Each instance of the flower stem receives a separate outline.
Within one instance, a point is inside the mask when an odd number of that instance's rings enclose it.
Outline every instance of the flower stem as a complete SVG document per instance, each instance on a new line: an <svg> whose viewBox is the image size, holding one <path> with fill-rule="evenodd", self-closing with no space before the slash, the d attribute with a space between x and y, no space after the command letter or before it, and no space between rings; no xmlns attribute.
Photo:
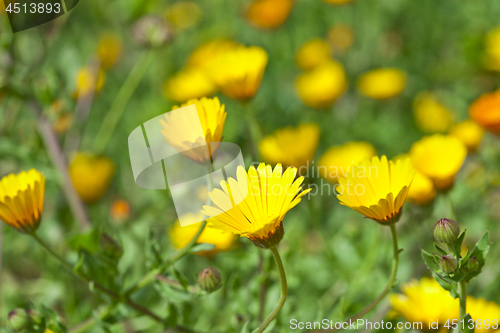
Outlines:
<svg viewBox="0 0 500 333"><path fill-rule="evenodd" d="M375 300L371 302L368 306L352 317L345 321L349 323L354 322L363 317L377 306L385 297L389 293L393 287L395 282L398 267L399 259L399 255L400 251L398 245L397 233L396 231L395 224L391 224L390 227L392 237L393 253L392 267L390 276L387 284L383 291L379 294ZM331 329L316 331L314 332L337 332L342 330L342 328L338 329Z"/></svg>
<svg viewBox="0 0 500 333"><path fill-rule="evenodd" d="M251 104L248 102L245 104L246 112L251 138L253 149L254 155L253 153L253 158L258 161L260 160L259 144L263 137L261 129L256 116L255 110Z"/></svg>
<svg viewBox="0 0 500 333"><path fill-rule="evenodd" d="M262 333L267 326L274 320L280 311L284 304L286 300L288 288L287 287L287 283L286 276L282 261L280 256L276 247L269 248L270 249L274 257L279 271L281 283L282 288L279 300L275 308L264 321L254 333Z"/></svg>
<svg viewBox="0 0 500 333"><path fill-rule="evenodd" d="M465 280L463 280L459 282L459 289L460 309L460 319L458 320L463 320L465 317L467 313L466 307L467 291L466 284ZM458 332L460 333L463 332L463 324L461 324L460 323Z"/></svg>
<svg viewBox="0 0 500 333"><path fill-rule="evenodd" d="M65 260L57 254L43 241L34 233L31 233L32 238L50 255L56 259L70 272L75 276L80 279L87 283L93 285L97 289L98 289L112 298L118 301L128 305L132 308L143 314L148 316L157 321L163 324L164 320L162 318L153 313L148 309L136 303L127 297L123 297L94 280L87 276L83 274L78 274L74 271L72 266Z"/></svg>

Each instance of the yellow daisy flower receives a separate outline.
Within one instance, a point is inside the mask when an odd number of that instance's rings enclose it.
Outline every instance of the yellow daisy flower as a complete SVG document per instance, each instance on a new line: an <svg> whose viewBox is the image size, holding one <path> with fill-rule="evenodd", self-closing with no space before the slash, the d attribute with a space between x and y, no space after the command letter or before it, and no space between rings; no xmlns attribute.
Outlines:
<svg viewBox="0 0 500 333"><path fill-rule="evenodd" d="M254 46L249 47L240 46L228 50L217 59L210 67L210 76L215 83L225 95L231 98L243 101L251 99L256 93L260 86L268 60L267 52L262 48Z"/></svg>
<svg viewBox="0 0 500 333"><path fill-rule="evenodd" d="M216 92L216 87L204 70L193 67L184 69L177 73L172 77L166 80L163 86L163 93L166 98L179 102L184 102L191 99L206 97L210 96Z"/></svg>
<svg viewBox="0 0 500 333"><path fill-rule="evenodd" d="M328 61L331 57L331 52L329 44L325 41L321 39L317 38L307 42L301 47L297 53L296 58L297 65L304 70L308 70L313 68L319 65L324 62Z"/></svg>
<svg viewBox="0 0 500 333"><path fill-rule="evenodd" d="M175 3L168 7L165 13L165 16L169 23L179 30L186 29L190 28L198 24L202 17L202 11L200 7L196 2L192 1L181 1Z"/></svg>
<svg viewBox="0 0 500 333"><path fill-rule="evenodd" d="M402 92L406 84L406 77L405 73L398 69L394 68L381 68L366 72L358 79L357 84L359 91L365 96L375 99L385 99L396 96Z"/></svg>
<svg viewBox="0 0 500 333"><path fill-rule="evenodd" d="M105 81L105 73L100 69L96 75L90 67L84 67L78 71L75 77L75 82L76 88L73 94L74 99L80 96L86 96L94 92L99 92L103 88Z"/></svg>
<svg viewBox="0 0 500 333"><path fill-rule="evenodd" d="M189 113L175 113L170 112L166 113L164 119L160 119L160 123L162 127L161 131L165 141L187 157L197 162L207 161L219 147L226 118L225 105L220 103L219 98L215 97L212 99L208 98L194 99L188 101L180 106L173 106L172 110L195 104L197 112L197 119L191 119L192 115ZM192 125L200 122L203 133L203 138ZM193 149L197 147L202 147L202 149ZM208 149L204 148L208 145Z"/></svg>
<svg viewBox="0 0 500 333"><path fill-rule="evenodd" d="M433 94L428 92L424 92L417 95L414 104L414 111L416 123L419 128L425 132L430 133L444 133L453 125L454 117L453 112L439 102Z"/></svg>
<svg viewBox="0 0 500 333"><path fill-rule="evenodd" d="M39 226L43 210L45 186L45 176L40 172L34 169L27 171L23 171L18 174L10 174L0 179L0 220L1 220L16 230L21 233L33 233Z"/></svg>
<svg viewBox="0 0 500 333"><path fill-rule="evenodd" d="M413 144L409 153L410 158L415 168L430 178L434 183L435 187L439 190L447 190L453 185L455 176L461 167L467 155L467 148L460 140L453 136L437 134L425 137Z"/></svg>
<svg viewBox="0 0 500 333"><path fill-rule="evenodd" d="M88 203L94 203L100 200L107 191L114 175L116 170L114 163L107 156L94 156L88 153L78 152L72 160L69 166L69 172L76 191L83 200Z"/></svg>
<svg viewBox="0 0 500 333"><path fill-rule="evenodd" d="M473 152L477 151L485 132L483 128L473 121L471 120L465 120L455 125L450 131L450 135L457 137L467 148L469 152Z"/></svg>
<svg viewBox="0 0 500 333"><path fill-rule="evenodd" d="M423 330L429 330L429 321L434 322L438 321L440 325L444 325L447 320L453 319L459 317L459 300L452 297L449 292L442 288L436 280L425 277L419 281L413 280L403 285L402 288L403 294L391 294L390 301L392 306L391 317L402 316L409 322L422 323Z"/></svg>
<svg viewBox="0 0 500 333"><path fill-rule="evenodd" d="M343 68L341 64L333 60L329 60L316 67L311 70L305 72L298 76L295 82L297 91L304 104L317 109L324 109L330 107L347 89L347 79Z"/></svg>
<svg viewBox="0 0 500 333"><path fill-rule="evenodd" d="M210 257L220 252L227 251L234 247L233 245L236 238L234 234L229 232L226 232L212 228L204 228L196 243L206 243L215 245L215 248L209 251L198 252L197 254ZM194 237L197 233L202 222L194 223L181 227L178 219L173 225L169 232L170 239L173 245L176 249L180 249L186 246ZM182 217L183 221L203 221L203 215L189 213Z"/></svg>
<svg viewBox="0 0 500 333"><path fill-rule="evenodd" d="M250 3L246 12L246 19L254 26L263 29L272 29L281 26L286 20L288 18L293 6L293 0L255 0Z"/></svg>
<svg viewBox="0 0 500 333"><path fill-rule="evenodd" d="M209 216L208 223L209 227L240 235L248 238L257 246L263 248L273 248L280 242L284 235L283 220L286 213L301 201L301 197L308 193L311 189L301 190L301 185L304 180L303 176L295 179L297 168L289 168L284 171L280 163L274 169L269 165L261 163L256 170L252 165L247 173L241 165L237 170L237 179L230 178L220 183L222 190L216 188L208 194L212 202L212 206L204 206L203 214ZM233 202L240 202L235 206Z"/></svg>
<svg viewBox="0 0 500 333"><path fill-rule="evenodd" d="M110 69L116 64L120 57L122 53L122 42L121 38L117 35L113 33L106 33L101 36L97 49L97 54L100 60L101 65L106 69Z"/></svg>
<svg viewBox="0 0 500 333"><path fill-rule="evenodd" d="M271 135L265 137L259 144L259 149L262 157L268 162L272 164L276 164L282 162L285 166L296 167L300 172L302 167L307 167L309 162L312 160L317 148L319 142L320 130L318 125L312 124L302 124L295 128L291 127L282 128L276 131Z"/></svg>
<svg viewBox="0 0 500 333"><path fill-rule="evenodd" d="M327 39L329 43L333 48L335 52L339 51L341 52L345 51L350 48L354 41L354 33L352 28L350 25L343 23L339 23L334 25L329 29Z"/></svg>
<svg viewBox="0 0 500 333"><path fill-rule="evenodd" d="M375 147L369 143L365 142L349 142L342 145L330 147L320 158L318 162L318 173L324 178L334 183L337 183L339 177L345 177L352 166L356 165L365 158L371 158L376 155Z"/></svg>
<svg viewBox="0 0 500 333"><path fill-rule="evenodd" d="M415 175L415 171L409 159L404 160L406 161L399 160L395 163L387 160L385 155L380 159L375 156L371 160L365 159L356 167L352 167L348 174L343 178L339 178L338 194L337 197L342 205L348 206L369 218L374 220L383 225L390 225L396 223L400 218L402 211L402 207L405 201L412 182Z"/></svg>
<svg viewBox="0 0 500 333"><path fill-rule="evenodd" d="M483 94L470 105L469 110L469 114L470 118L483 127L489 131L500 136L500 90L497 91Z"/></svg>
<svg viewBox="0 0 500 333"><path fill-rule="evenodd" d="M187 63L187 67L195 67L205 69L209 69L211 65L219 59L222 55L231 50L239 46L239 44L231 40L225 39L215 39L203 44L193 51L189 57Z"/></svg>
<svg viewBox="0 0 500 333"><path fill-rule="evenodd" d="M485 40L485 60L486 64L485 64L488 69L496 71L500 71L500 27L496 27L487 34Z"/></svg>
<svg viewBox="0 0 500 333"><path fill-rule="evenodd" d="M500 307L497 303L480 298L475 298L470 295L467 299L467 311L470 315L472 319L476 321L476 324L481 324L476 326L474 332L479 333L481 332L486 333L498 331L499 330L494 328L495 324L495 320L497 320L497 324L500 317Z"/></svg>
<svg viewBox="0 0 500 333"><path fill-rule="evenodd" d="M435 198L436 194L436 190L433 183L431 179L424 174L418 171L416 171L415 177L411 186L408 193L408 200L415 203L419 205L425 205L431 202Z"/></svg>

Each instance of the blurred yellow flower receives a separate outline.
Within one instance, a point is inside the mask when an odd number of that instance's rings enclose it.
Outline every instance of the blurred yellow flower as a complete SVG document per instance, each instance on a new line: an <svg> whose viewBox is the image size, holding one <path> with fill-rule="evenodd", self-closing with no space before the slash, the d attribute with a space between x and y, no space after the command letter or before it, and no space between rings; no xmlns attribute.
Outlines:
<svg viewBox="0 0 500 333"><path fill-rule="evenodd" d="M410 158L415 168L430 178L434 183L435 187L439 190L447 190L453 185L456 173L459 171L467 155L467 149L463 143L457 138L453 136L436 134L434 135L425 137L413 144L409 153Z"/></svg>
<svg viewBox="0 0 500 333"><path fill-rule="evenodd" d="M491 70L500 71L500 27L497 27L489 32L486 36L485 41L485 55L486 67Z"/></svg>
<svg viewBox="0 0 500 333"><path fill-rule="evenodd" d="M470 118L480 125L488 130L493 133L500 135L500 90L491 93L487 93L482 95L470 105L469 110L469 114Z"/></svg>
<svg viewBox="0 0 500 333"><path fill-rule="evenodd" d="M318 162L318 171L321 177L333 182L337 182L339 177L343 177L345 178L350 169L361 161L366 158L370 159L376 155L375 147L369 143L365 142L349 142L342 145L330 147L320 158Z"/></svg>
<svg viewBox="0 0 500 333"><path fill-rule="evenodd" d="M34 233L39 226L43 209L46 177L40 172L34 169L27 171L23 171L18 174L10 174L0 179L0 219L17 231L21 233Z"/></svg>
<svg viewBox="0 0 500 333"><path fill-rule="evenodd" d="M130 214L130 205L128 201L123 199L119 199L114 201L112 205L110 210L110 214L113 220L117 222L121 222L129 218Z"/></svg>
<svg viewBox="0 0 500 333"><path fill-rule="evenodd" d="M122 42L121 38L117 35L113 33L106 33L101 36L98 44L97 51L98 56L101 64L104 69L109 69L113 67L117 62L121 56L122 52Z"/></svg>
<svg viewBox="0 0 500 333"><path fill-rule="evenodd" d="M225 105L220 103L219 98L215 97L212 99L208 98L194 99L188 101L180 106L181 108L189 105L195 105L197 110L197 119L191 119L192 115L189 113L181 113L169 112L165 114L165 119L160 119L160 123L162 127L161 131L165 141L171 145L187 157L195 161L207 161L219 147L226 118ZM193 124L200 123L205 137L200 137ZM177 110L179 106L175 106L171 110ZM208 149L204 148L208 143ZM199 149L193 149L197 147L202 147Z"/></svg>
<svg viewBox="0 0 500 333"><path fill-rule="evenodd" d="M418 94L414 102L414 113L417 126L423 131L429 133L445 133L453 124L454 120L454 116L451 110L439 102L433 94L429 92L423 92Z"/></svg>
<svg viewBox="0 0 500 333"><path fill-rule="evenodd" d="M184 102L190 99L205 97L215 94L216 88L208 75L201 68L186 68L177 73L172 77L166 80L163 86L163 93L166 98L179 102Z"/></svg>
<svg viewBox="0 0 500 333"><path fill-rule="evenodd" d="M77 98L80 96L86 96L91 93L100 91L103 87L105 82L105 74L101 69L96 73L92 68L88 67L84 67L78 71L75 77L75 81L76 87L73 97Z"/></svg>
<svg viewBox="0 0 500 333"><path fill-rule="evenodd" d="M381 68L379 69L375 69L367 72L360 77L357 82L357 86L362 95L376 99L386 99L397 95L401 93L405 87L406 83L406 77L405 73L398 69L394 68Z"/></svg>
<svg viewBox="0 0 500 333"><path fill-rule="evenodd" d="M303 167L308 167L308 163L312 160L316 151L319 142L320 130L318 125L310 123L311 124L302 124L297 127L288 127L276 130L273 134L267 136L260 142L259 147L261 156L268 162L272 164L282 163L283 165L298 168L300 174Z"/></svg>
<svg viewBox="0 0 500 333"><path fill-rule="evenodd" d="M210 217L207 221L209 227L233 233L248 238L258 247L267 248L275 247L281 240L284 234L283 219L286 213L301 201L301 197L308 193L311 189L301 190L301 185L304 180L303 176L295 179L297 168L289 168L284 171L280 163L274 169L269 165L261 163L256 170L252 165L247 173L243 167L239 166L237 170L237 180L231 178L220 183L222 190L216 188L208 194L212 202L212 206L204 206L202 213ZM233 202L241 202L234 206Z"/></svg>
<svg viewBox="0 0 500 333"><path fill-rule="evenodd" d="M307 42L303 45L301 47L297 53L296 58L297 65L304 70L308 70L313 68L331 59L331 54L330 47L327 42L321 39L317 38Z"/></svg>
<svg viewBox="0 0 500 333"><path fill-rule="evenodd" d="M210 76L215 83L225 95L231 98L243 101L251 99L256 93L260 86L268 60L267 52L262 48L254 46L249 47L239 46L229 50L220 56L210 67Z"/></svg>
<svg viewBox="0 0 500 333"><path fill-rule="evenodd" d="M441 326L445 324L447 320L454 319L459 317L459 300L452 297L449 291L442 288L436 280L425 277L419 281L413 280L403 285L402 288L403 294L392 294L390 297L392 308L390 315L394 317L399 316L403 317L409 322L423 323L423 329L430 331L429 327L429 321L434 322L438 321Z"/></svg>
<svg viewBox="0 0 500 333"><path fill-rule="evenodd" d="M74 186L81 199L88 203L94 203L101 199L107 191L115 172L116 168L113 162L108 158L104 156L94 156L87 153L80 152L76 153L69 166L69 172Z"/></svg>
<svg viewBox="0 0 500 333"><path fill-rule="evenodd" d="M415 203L419 205L426 205L432 201L436 195L436 190L433 183L431 179L424 174L419 171L416 171L415 177L411 186L408 192L408 200Z"/></svg>
<svg viewBox="0 0 500 333"><path fill-rule="evenodd" d="M392 309L390 313L390 317L403 317L409 322L422 323L423 331L433 331L429 327L429 320L431 323L438 321L441 329L445 330L444 326L448 321L448 325L452 326L453 320L459 318L459 300L452 297L450 292L441 287L437 281L430 278L424 277L419 281L413 280L403 285L402 288L403 294L391 294L390 299ZM484 299L467 296L467 311L471 316L479 325L475 328L475 332L493 332L498 330L494 328L494 321L500 317L500 306L494 302L488 301ZM488 320L491 325L486 325Z"/></svg>
<svg viewBox="0 0 500 333"><path fill-rule="evenodd" d="M331 4L338 5L348 3L354 1L352 0L322 0L325 2Z"/></svg>
<svg viewBox="0 0 500 333"><path fill-rule="evenodd" d="M62 113L59 115L57 117L53 123L53 127L54 131L58 134L61 134L65 132L70 128L73 123L73 116L71 113L67 112L66 113Z"/></svg>
<svg viewBox="0 0 500 333"><path fill-rule="evenodd" d="M232 40L224 39L215 39L203 44L193 51L189 57L187 63L187 67L196 67L201 68L207 70L214 63L224 54L230 50L235 48L240 45Z"/></svg>
<svg viewBox="0 0 500 333"><path fill-rule="evenodd" d="M409 159L394 162L390 161L384 156L380 159L376 156L370 160L366 158L356 166L353 166L345 176L339 178L339 185L337 188L338 193L337 197L342 205L349 207L383 225L390 225L398 222L402 212L402 208L415 175L415 171Z"/></svg>
<svg viewBox="0 0 500 333"><path fill-rule="evenodd" d="M202 17L202 10L196 2L192 1L181 1L175 3L168 7L165 13L165 17L169 23L173 25L176 29L185 29L190 28L194 26L199 23Z"/></svg>
<svg viewBox="0 0 500 333"><path fill-rule="evenodd" d="M268 29L275 28L283 24L289 16L293 6L293 0L253 0L248 7L246 13L246 17L252 25L262 29Z"/></svg>
<svg viewBox="0 0 500 333"><path fill-rule="evenodd" d="M466 120L457 124L450 130L450 134L460 139L470 152L475 152L478 148L484 135L484 129L472 120Z"/></svg>
<svg viewBox="0 0 500 333"><path fill-rule="evenodd" d="M310 70L305 72L298 76L295 83L297 91L300 97L305 104L311 107L319 109L324 109L329 107L347 90L347 79L343 68L341 64L332 60L330 60Z"/></svg>
<svg viewBox="0 0 500 333"><path fill-rule="evenodd" d="M341 52L346 50L353 44L354 40L354 33L351 26L347 24L343 23L338 23L331 27L328 32L327 39L329 43L333 48L334 51L339 51Z"/></svg>
<svg viewBox="0 0 500 333"><path fill-rule="evenodd" d="M215 245L215 248L209 251L203 251L196 253L200 255L212 256L220 252L227 251L233 248L233 244L237 237L232 233L219 230L207 227L205 228L199 237L196 243L198 244L203 243L211 244ZM186 246L194 237L197 233L202 222L198 222L181 227L178 219L170 229L169 234L172 244L176 249L180 249ZM183 216L183 221L199 221L203 220L203 214L195 214L189 213Z"/></svg>

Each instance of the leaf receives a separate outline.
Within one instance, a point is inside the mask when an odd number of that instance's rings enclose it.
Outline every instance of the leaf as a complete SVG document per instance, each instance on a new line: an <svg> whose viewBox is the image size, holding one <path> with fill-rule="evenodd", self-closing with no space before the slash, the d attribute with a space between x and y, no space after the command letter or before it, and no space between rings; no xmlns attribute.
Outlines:
<svg viewBox="0 0 500 333"><path fill-rule="evenodd" d="M434 242L435 249L442 255L447 255L448 253L438 245L435 243Z"/></svg>
<svg viewBox="0 0 500 333"><path fill-rule="evenodd" d="M469 248L467 248L467 252L466 253L462 258L460 261L460 267L467 265L467 261L469 260L471 253Z"/></svg>
<svg viewBox="0 0 500 333"><path fill-rule="evenodd" d="M466 314L463 319L463 323L461 320L460 324L464 323L462 324L464 325L462 333L474 333L474 326L477 324L471 319L473 318L469 315L471 314ZM471 322L469 326L469 321L471 321ZM472 328L469 327L471 324Z"/></svg>
<svg viewBox="0 0 500 333"><path fill-rule="evenodd" d="M424 250L422 250L422 257L428 268L432 271L439 271L439 267L438 262L436 262L434 255L433 255L429 253Z"/></svg>
<svg viewBox="0 0 500 333"><path fill-rule="evenodd" d="M249 327L250 321L247 321L242 328L241 333L250 333L250 331Z"/></svg>
<svg viewBox="0 0 500 333"><path fill-rule="evenodd" d="M477 259L478 267L476 271L470 272L465 275L465 281L468 283L475 277L481 273L482 268L485 264L486 256L489 251L490 246L490 242L489 231L486 231L481 238L476 244L470 256L472 258L476 257Z"/></svg>
<svg viewBox="0 0 500 333"><path fill-rule="evenodd" d="M435 279L439 284L442 288L443 287L446 291L447 289L454 298L458 298L459 296L457 288L457 284L453 281L445 277L438 273L433 273L433 275Z"/></svg>
<svg viewBox="0 0 500 333"><path fill-rule="evenodd" d="M462 233L454 243L454 245L453 243L454 249L456 254L460 255L463 242L465 235L467 230L464 230Z"/></svg>
<svg viewBox="0 0 500 333"><path fill-rule="evenodd" d="M92 254L96 252L99 248L101 235L99 228L94 228L90 233L77 235L71 238L68 243L71 248L76 251L83 249Z"/></svg>
<svg viewBox="0 0 500 333"><path fill-rule="evenodd" d="M212 244L204 243L199 243L201 244L197 244L192 247L190 253L195 253L203 251L209 251L214 249L216 245Z"/></svg>
<svg viewBox="0 0 500 333"><path fill-rule="evenodd" d="M187 280L182 273L175 269L175 267L173 267L174 274L182 286L185 290L188 290L188 282Z"/></svg>
<svg viewBox="0 0 500 333"><path fill-rule="evenodd" d="M170 303L168 305L167 311L168 313L166 318L165 325L168 327L174 327L177 325L178 317L178 311L174 304Z"/></svg>

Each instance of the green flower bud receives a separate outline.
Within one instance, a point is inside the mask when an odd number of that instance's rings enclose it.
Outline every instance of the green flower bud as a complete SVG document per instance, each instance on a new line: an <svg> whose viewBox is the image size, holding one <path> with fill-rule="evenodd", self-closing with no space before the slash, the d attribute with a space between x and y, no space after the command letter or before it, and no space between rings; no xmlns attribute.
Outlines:
<svg viewBox="0 0 500 333"><path fill-rule="evenodd" d="M31 309L26 311L30 318L31 322L36 324L40 324L42 319L39 312L37 310L33 310Z"/></svg>
<svg viewBox="0 0 500 333"><path fill-rule="evenodd" d="M22 332L26 329L28 328L30 320L29 316L26 310L19 308L18 308L9 312L6 323L7 328L10 332L15 333Z"/></svg>
<svg viewBox="0 0 500 333"><path fill-rule="evenodd" d="M446 255L441 257L441 259L439 263L439 268L444 272L449 274L454 272L458 267L457 259L454 257L450 255Z"/></svg>
<svg viewBox="0 0 500 333"><path fill-rule="evenodd" d="M467 265L468 270L472 272L476 271L479 267L479 265L478 260L476 256L474 256L468 260Z"/></svg>
<svg viewBox="0 0 500 333"><path fill-rule="evenodd" d="M460 227L455 221L448 219L442 218L444 219L439 220L435 226L433 231L435 240L442 243L451 244L457 240L460 234Z"/></svg>
<svg viewBox="0 0 500 333"><path fill-rule="evenodd" d="M197 282L201 289L209 293L211 293L217 290L221 287L222 278L220 273L215 269L211 267L205 267L198 275Z"/></svg>

